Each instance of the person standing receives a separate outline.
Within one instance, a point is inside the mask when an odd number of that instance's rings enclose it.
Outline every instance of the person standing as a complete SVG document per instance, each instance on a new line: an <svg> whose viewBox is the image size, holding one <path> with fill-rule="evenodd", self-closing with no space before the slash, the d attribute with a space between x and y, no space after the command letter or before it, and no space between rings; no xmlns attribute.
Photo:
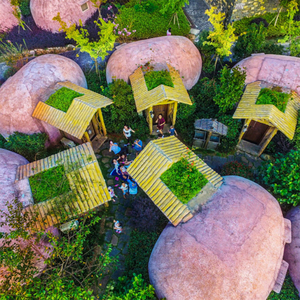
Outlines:
<svg viewBox="0 0 300 300"><path fill-rule="evenodd" d="M174 127L174 126L171 125L169 131L170 136L174 136L172 135L178 136L178 135Z"/></svg>
<svg viewBox="0 0 300 300"><path fill-rule="evenodd" d="M131 132L135 133L135 131L131 129L128 125L124 125L123 132L123 133L126 138L128 142L127 145L132 144L133 146L133 142Z"/></svg>
<svg viewBox="0 0 300 300"><path fill-rule="evenodd" d="M119 189L121 189L122 190L124 199L126 198L126 193L128 196L128 186L124 181Z"/></svg>
<svg viewBox="0 0 300 300"><path fill-rule="evenodd" d="M137 183L131 178L130 177L127 181L129 185L129 194L132 195L136 195L137 193Z"/></svg>
<svg viewBox="0 0 300 300"><path fill-rule="evenodd" d="M112 187L109 186L108 189L110 196L113 202L115 202L117 198L117 196L116 196L114 191Z"/></svg>
<svg viewBox="0 0 300 300"><path fill-rule="evenodd" d="M163 114L159 114L157 121L156 119L157 127L157 132L161 133L162 135L162 137L164 137L163 133L163 129L165 124L165 120L162 115Z"/></svg>
<svg viewBox="0 0 300 300"><path fill-rule="evenodd" d="M172 34L171 33L171 29L170 27L167 31L167 36L171 36Z"/></svg>
<svg viewBox="0 0 300 300"><path fill-rule="evenodd" d="M136 152L136 157L142 150L142 141L138 139L136 139L134 143L134 148Z"/></svg>

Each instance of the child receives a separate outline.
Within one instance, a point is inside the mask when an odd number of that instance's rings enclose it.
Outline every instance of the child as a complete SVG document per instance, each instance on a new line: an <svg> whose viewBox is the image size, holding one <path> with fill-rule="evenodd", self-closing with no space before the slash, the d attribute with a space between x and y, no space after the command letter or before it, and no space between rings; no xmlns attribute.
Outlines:
<svg viewBox="0 0 300 300"><path fill-rule="evenodd" d="M129 185L129 194L132 195L136 195L137 193L137 183L131 178L127 180Z"/></svg>
<svg viewBox="0 0 300 300"><path fill-rule="evenodd" d="M134 148L136 151L136 157L142 150L142 141L138 139L136 140L135 140L134 144Z"/></svg>
<svg viewBox="0 0 300 300"><path fill-rule="evenodd" d="M113 202L115 202L117 197L115 194L115 193L112 187L109 186L108 189L110 196L111 197Z"/></svg>
<svg viewBox="0 0 300 300"><path fill-rule="evenodd" d="M119 189L121 189L122 190L124 199L126 199L126 194L128 194L128 186L124 181Z"/></svg>
<svg viewBox="0 0 300 300"><path fill-rule="evenodd" d="M116 231L116 233L121 233L123 229L122 228L122 223L118 221L114 220L114 228Z"/></svg>
<svg viewBox="0 0 300 300"><path fill-rule="evenodd" d="M135 133L135 131L131 129L128 125L124 125L123 132L124 135L129 143L126 145L129 145L133 143L131 132Z"/></svg>
<svg viewBox="0 0 300 300"><path fill-rule="evenodd" d="M169 131L170 136L174 136L172 135L178 136L178 135L174 127L174 126L171 125Z"/></svg>
<svg viewBox="0 0 300 300"><path fill-rule="evenodd" d="M157 123L157 132L162 134L163 136L163 129L165 124L165 120L162 115L163 114L159 114L158 118L155 123Z"/></svg>

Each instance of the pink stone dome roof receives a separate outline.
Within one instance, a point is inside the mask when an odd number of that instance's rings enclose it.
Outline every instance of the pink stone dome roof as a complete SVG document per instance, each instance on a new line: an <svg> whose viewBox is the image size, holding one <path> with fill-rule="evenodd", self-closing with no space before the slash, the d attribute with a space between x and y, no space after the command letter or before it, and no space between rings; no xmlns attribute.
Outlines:
<svg viewBox="0 0 300 300"><path fill-rule="evenodd" d="M49 135L50 143L56 143L60 139L61 135L58 129L31 116L38 102L41 101L45 102L55 90L54 88L57 82L65 81L69 81L85 88L87 87L86 79L80 67L74 61L59 55L49 54L47 55L39 56L28 63L23 67L14 75L7 80L0 88L0 133L5 137L12 134L13 132L18 131L23 133L30 134L41 132L45 132Z"/></svg>
<svg viewBox="0 0 300 300"><path fill-rule="evenodd" d="M278 55L268 54L255 54L245 59L244 59L237 64L241 69L246 68L246 79L245 84L257 81L265 81L276 85L282 87L289 88L296 91L300 96L299 76L300 78L300 58L291 56Z"/></svg>
<svg viewBox="0 0 300 300"><path fill-rule="evenodd" d="M18 24L18 21L16 17L13 14L13 9L10 3L10 0L1 0L0 3L0 32L9 30L15 26L19 25Z"/></svg>
<svg viewBox="0 0 300 300"><path fill-rule="evenodd" d="M106 70L106 74L107 82L110 83L114 79L122 79L127 82L129 82L129 77L139 66L150 62L153 67L154 65L154 70L161 70L167 68L166 64L170 64L174 68L179 71L186 89L191 89L197 82L200 77L202 65L201 55L195 45L187 38L180 36L164 36L130 43L122 46L113 53L108 62Z"/></svg>
<svg viewBox="0 0 300 300"><path fill-rule="evenodd" d="M265 300L273 287L282 261L284 244L284 219L279 205L275 198L260 186L249 180L236 176L225 176L223 184L199 213L187 222L179 224L176 228L169 223L159 238L152 252L149 263L149 276L159 298L165 297L169 300L255 300Z"/></svg>
<svg viewBox="0 0 300 300"><path fill-rule="evenodd" d="M98 10L91 1L77 0L69 0L65 1L57 0L30 0L30 7L33 18L37 26L45 30L53 32L58 32L60 27L59 22L52 20L59 12L62 20L68 24L66 25L75 24L73 23L79 24L79 20L81 20L83 24ZM89 9L82 11L81 5L85 4L83 3L87 3Z"/></svg>

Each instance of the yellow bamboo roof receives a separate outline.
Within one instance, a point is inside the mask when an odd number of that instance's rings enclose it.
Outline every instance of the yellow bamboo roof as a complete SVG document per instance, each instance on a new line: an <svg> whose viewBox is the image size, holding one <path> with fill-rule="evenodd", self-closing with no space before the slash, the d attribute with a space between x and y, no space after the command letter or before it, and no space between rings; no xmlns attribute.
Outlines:
<svg viewBox="0 0 300 300"><path fill-rule="evenodd" d="M129 167L128 172L158 207L172 223L175 227L181 222L185 222L192 218L193 216L187 205L183 204L160 179L160 176L176 162L180 160L184 154L185 155L189 156L188 161L193 162L196 167L207 179L214 187L218 187L223 183L223 178L206 164L174 136L172 136L161 139L150 141ZM189 151L192 155L188 155Z"/></svg>
<svg viewBox="0 0 300 300"><path fill-rule="evenodd" d="M72 83L68 81L63 82L59 82L58 85L71 89L79 93L83 94L83 96L77 97L73 100L67 112L66 113L60 110L46 104L40 101L37 105L32 115L32 116L49 124L79 139L83 137L84 133L96 112L97 110L107 106L113 103L113 101L106 97L96 93Z"/></svg>
<svg viewBox="0 0 300 300"><path fill-rule="evenodd" d="M42 202L25 207L23 212L27 211L32 215L37 215L36 227L40 230L44 230L45 228L65 222L69 218L75 217L91 210L111 200L107 187L96 158L90 143L86 143L69 149L43 159L19 167L17 171L16 181L24 179L57 166L63 165L70 188L70 192Z"/></svg>
<svg viewBox="0 0 300 300"><path fill-rule="evenodd" d="M137 110L138 113L150 107L166 100L170 100L191 105L193 104L185 87L178 72L174 68L167 64L173 83L174 87L164 86L166 85L160 85L152 90L148 91L144 77L143 72L141 68L136 69L134 73L129 77L130 79L135 101Z"/></svg>
<svg viewBox="0 0 300 300"><path fill-rule="evenodd" d="M233 116L233 118L238 119L249 119L267 124L275 127L288 137L289 139L293 139L297 123L298 111L300 107L300 97L296 92L292 91L292 97L288 102L284 113L279 110L278 108L271 104L261 105L262 104L257 105L255 104L261 89L260 85L261 81L256 81L256 82L248 84L243 95Z"/></svg>

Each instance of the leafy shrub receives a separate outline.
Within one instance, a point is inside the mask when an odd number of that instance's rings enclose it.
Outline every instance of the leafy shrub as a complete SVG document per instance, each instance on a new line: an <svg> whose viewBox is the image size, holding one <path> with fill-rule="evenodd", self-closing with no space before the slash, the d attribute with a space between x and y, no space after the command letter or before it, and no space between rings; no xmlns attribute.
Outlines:
<svg viewBox="0 0 300 300"><path fill-rule="evenodd" d="M107 88L106 75L106 74L105 70L100 70L98 75L95 71L85 72L85 77L86 77L88 89L95 92L100 94L103 92L104 88Z"/></svg>
<svg viewBox="0 0 300 300"><path fill-rule="evenodd" d="M146 120L143 116L139 116L136 111L134 99L131 86L124 81L119 79L114 81L104 90L103 94L114 101L115 103L103 109L104 120L109 133L110 132L122 132L124 125L127 124L136 131L136 135L139 135L140 137L144 136L149 133L149 128L147 124Z"/></svg>
<svg viewBox="0 0 300 300"><path fill-rule="evenodd" d="M272 291L267 299L268 300L298 300L299 298L299 294L297 290L292 281L291 277L288 274L285 279L284 283L281 290L279 294L275 293L276 292Z"/></svg>
<svg viewBox="0 0 300 300"><path fill-rule="evenodd" d="M221 112L225 112L229 110L233 109L234 105L239 101L243 93L244 86L246 77L246 72L238 67L234 68L230 70L226 65L220 72L220 77L219 82L217 85L217 91L215 96L213 99L219 107Z"/></svg>
<svg viewBox="0 0 300 300"><path fill-rule="evenodd" d="M295 133L293 140L293 142L297 150L300 150L300 114L298 114L298 119L296 128ZM1 140L0 142L1 144ZM1 149L1 145L0 147Z"/></svg>
<svg viewBox="0 0 300 300"><path fill-rule="evenodd" d="M3 76L6 81L9 77L10 77L14 75L18 70L18 68L14 67L9 67L5 72Z"/></svg>
<svg viewBox="0 0 300 300"><path fill-rule="evenodd" d="M154 3L150 1L142 1L142 2L135 4L134 7L137 12L145 12L150 14L157 10L158 10L159 6Z"/></svg>
<svg viewBox="0 0 300 300"><path fill-rule="evenodd" d="M149 259L153 248L159 236L159 233L153 232L142 232L137 230L133 230L130 235L130 239L128 249L128 253L125 260L125 272L128 277L132 277L134 273L137 274L141 274L147 283L149 283L148 266Z"/></svg>
<svg viewBox="0 0 300 300"><path fill-rule="evenodd" d="M221 138L221 142L217 149L218 151L227 153L232 151L236 147L241 129L242 128L242 124L241 120L233 119L232 116L226 115L222 115L218 117L218 121L226 125L228 128L227 136Z"/></svg>
<svg viewBox="0 0 300 300"><path fill-rule="evenodd" d="M31 15L30 6L30 0L21 0L19 4L19 6L22 16L27 16Z"/></svg>
<svg viewBox="0 0 300 300"><path fill-rule="evenodd" d="M190 163L186 158L181 158L178 162L174 163L171 167L162 174L160 178L166 185L177 197L181 202L185 204L200 192L202 188L206 185L208 181L202 173L200 173L194 165L194 162Z"/></svg>
<svg viewBox="0 0 300 300"><path fill-rule="evenodd" d="M253 178L253 172L251 167L243 163L235 161L231 162L229 162L223 165L223 166L220 173L223 176L230 175L234 175L239 176L252 180Z"/></svg>
<svg viewBox="0 0 300 300"><path fill-rule="evenodd" d="M174 87L170 73L166 70L163 70L159 71L154 71L146 72L144 75L145 80L146 84L148 90L151 90L160 85L166 85L164 86Z"/></svg>
<svg viewBox="0 0 300 300"><path fill-rule="evenodd" d="M282 55L284 51L284 47L281 45L276 44L272 41L265 41L260 49L261 54L262 53L269 54L275 54Z"/></svg>
<svg viewBox="0 0 300 300"><path fill-rule="evenodd" d="M129 31L136 30L136 32L132 32L132 38L137 40L144 39L161 36L165 36L167 28L172 27L172 34L177 35L187 36L189 34L190 28L188 21L182 10L178 14L178 19L180 24L179 28L177 24L169 24L170 20L172 16L172 13L161 14L159 10L162 8L162 2L158 0L152 0L151 3L159 8L151 13L149 13L146 11L137 11L134 6L137 4L137 1L131 1L121 8L116 20L119 25L118 29L119 28L128 28ZM142 4L143 7L146 4Z"/></svg>
<svg viewBox="0 0 300 300"><path fill-rule="evenodd" d="M14 132L13 134L9 136L8 140L4 144L4 148L11 151L15 152L26 158L27 160L32 161L36 160L36 156L39 154L43 153L45 150L45 143L48 137L45 133L37 133L30 135L18 132Z"/></svg>
<svg viewBox="0 0 300 300"><path fill-rule="evenodd" d="M291 95L286 93L282 93L276 89L272 89L264 88L262 89L261 89L256 102L257 105L271 104L277 107L280 111L285 112L286 106L289 99Z"/></svg>
<svg viewBox="0 0 300 300"><path fill-rule="evenodd" d="M300 203L300 193L299 195L300 177L299 175L300 171L300 151L293 150L288 153L284 155L280 153L276 155L276 160L273 162L266 162L261 166L260 171L263 183L268 187L270 191L280 203L284 203L291 204L295 206Z"/></svg>
<svg viewBox="0 0 300 300"><path fill-rule="evenodd" d="M62 87L49 97L47 101L45 103L64 112L67 112L73 100L73 99L84 95L65 87Z"/></svg>
<svg viewBox="0 0 300 300"><path fill-rule="evenodd" d="M62 165L55 167L34 175L34 176L29 177L29 181L35 203L43 202L44 201L49 200L57 196L67 193L70 189L69 183L66 177L64 168Z"/></svg>
<svg viewBox="0 0 300 300"><path fill-rule="evenodd" d="M5 146L6 141L7 142L5 138L0 134L0 148L3 148L4 150Z"/></svg>
<svg viewBox="0 0 300 300"><path fill-rule="evenodd" d="M266 37L266 33L267 29L261 24L259 25L255 24L251 24L251 25L247 30L246 34L240 35L235 45L234 50L234 55L237 60L250 56L252 53L256 53L260 52Z"/></svg>
<svg viewBox="0 0 300 300"><path fill-rule="evenodd" d="M159 219L162 214L155 204L148 198L140 198L140 197L134 200L132 209L130 213L130 222L131 226L141 231L151 232L156 230Z"/></svg>
<svg viewBox="0 0 300 300"><path fill-rule="evenodd" d="M137 275L134 273L131 281L127 276L119 277L116 286L107 285L107 294L101 299L108 300L140 299L147 300L152 300L156 299L155 296L155 291L152 285L149 285L143 281L141 274Z"/></svg>

